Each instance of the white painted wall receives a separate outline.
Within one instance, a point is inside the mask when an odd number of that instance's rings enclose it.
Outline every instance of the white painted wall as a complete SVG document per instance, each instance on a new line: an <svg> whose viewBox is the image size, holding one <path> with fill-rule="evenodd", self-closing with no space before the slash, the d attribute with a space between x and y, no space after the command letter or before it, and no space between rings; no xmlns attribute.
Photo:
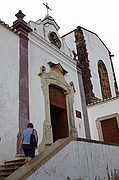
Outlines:
<svg viewBox="0 0 119 180"><path fill-rule="evenodd" d="M116 96L114 86L114 79L111 64L110 60L109 53L106 47L102 42L97 35L89 31L82 29L83 31L84 37L86 41L86 46L88 54L88 60L90 61L89 66L90 64L91 76L92 76L91 79L93 87L93 91L96 97L102 99L102 96L101 91L99 78L98 71L98 61L101 60L102 60L106 67L108 75L110 85L112 96L113 97L115 97Z"/></svg>
<svg viewBox="0 0 119 180"><path fill-rule="evenodd" d="M46 163L43 165L32 174L27 180L40 180L38 179L45 180L67 180L69 176L70 180L87 180L110 179L114 178L117 173L118 170L119 172L119 162L117 157L119 156L119 146L116 146L94 142L86 141L88 142L82 141L72 141Z"/></svg>
<svg viewBox="0 0 119 180"><path fill-rule="evenodd" d="M72 51L74 51L77 55L77 51L75 41L74 31L71 32L67 34L67 35L62 38L63 46L62 47L62 51L68 55L72 58L74 58Z"/></svg>
<svg viewBox="0 0 119 180"><path fill-rule="evenodd" d="M119 97L111 100L110 100L99 103L94 105L88 106L88 114L90 127L91 135L91 139L99 140L98 133L96 125L96 122L97 118L103 117L109 115L116 114L114 113L119 113Z"/></svg>
<svg viewBox="0 0 119 180"><path fill-rule="evenodd" d="M65 75L65 79L69 84L71 81L74 82L74 86L76 91L74 94L74 107L75 123L77 128L78 134L81 137L85 137L84 127L82 110L82 106L80 97L80 93L79 89L78 80L77 74L75 61L74 61L60 50L47 41L45 40L40 36L33 33L34 34L30 34L29 39L29 89L30 95L29 93L30 103L30 121L34 123L35 126L38 131L39 137L39 143L41 142L43 133L43 128L42 126L45 119L44 98L43 92L42 90L40 78L38 74L40 71L40 67L45 66L46 68L46 72L49 72L49 65L46 63L50 62L57 63L55 64L60 63L64 69L69 72ZM82 115L82 119L78 118L76 118L75 110L76 110L80 111Z"/></svg>
<svg viewBox="0 0 119 180"><path fill-rule="evenodd" d="M8 29L1 25L0 26L0 164L5 160L16 156L16 146L18 129L18 125L19 121L18 120L18 109L19 99L18 101L19 93L18 89L19 85L19 60L18 62L19 56L19 37Z"/></svg>

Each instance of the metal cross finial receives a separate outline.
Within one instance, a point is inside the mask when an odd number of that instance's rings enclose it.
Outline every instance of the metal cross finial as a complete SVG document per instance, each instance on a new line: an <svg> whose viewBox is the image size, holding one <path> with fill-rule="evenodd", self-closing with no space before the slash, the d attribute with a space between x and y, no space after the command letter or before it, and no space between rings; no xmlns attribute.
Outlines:
<svg viewBox="0 0 119 180"><path fill-rule="evenodd" d="M49 16L49 10L53 11L52 10L52 9L49 8L48 3L44 4L43 2L43 5L45 5L47 9L47 16Z"/></svg>

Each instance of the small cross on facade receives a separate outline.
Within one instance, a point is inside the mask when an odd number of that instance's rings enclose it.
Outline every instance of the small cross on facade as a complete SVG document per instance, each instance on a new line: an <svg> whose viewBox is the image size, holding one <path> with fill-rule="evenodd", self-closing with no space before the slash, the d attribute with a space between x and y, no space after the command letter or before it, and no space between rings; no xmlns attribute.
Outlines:
<svg viewBox="0 0 119 180"><path fill-rule="evenodd" d="M48 3L45 4L44 2L43 5L45 5L47 9L47 16L49 16L49 10L51 10L51 11L53 10L49 8Z"/></svg>

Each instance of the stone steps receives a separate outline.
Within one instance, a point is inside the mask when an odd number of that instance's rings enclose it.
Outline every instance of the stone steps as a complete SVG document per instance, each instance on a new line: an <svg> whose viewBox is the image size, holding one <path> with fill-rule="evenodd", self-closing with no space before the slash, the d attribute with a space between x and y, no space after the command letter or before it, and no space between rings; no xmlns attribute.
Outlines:
<svg viewBox="0 0 119 180"><path fill-rule="evenodd" d="M57 140L57 141L50 146L49 146L45 149L42 151L30 161L23 166L18 169L13 173L10 176L6 177L6 180L25 180L29 177L38 169L47 162L62 149L73 140L77 138L71 138L67 137L69 138L65 138Z"/></svg>
<svg viewBox="0 0 119 180"><path fill-rule="evenodd" d="M16 159L5 161L3 165L0 166L0 180L4 179L15 171L19 168L25 164L25 158L16 158Z"/></svg>
<svg viewBox="0 0 119 180"><path fill-rule="evenodd" d="M1 178L5 177L5 180L22 180L20 179L24 180L26 179L31 175L39 168L47 162L63 148L73 140L77 138L68 138L70 137L66 138L60 139L59 140L52 144L52 145L47 147L47 148L42 151L32 159L32 160L25 164L25 163L24 161L24 165L19 168L9 175L3 176L1 176ZM14 163L14 160L10 161L7 161L7 165L9 164L11 165L11 163L16 165L16 163L17 165L19 161L17 158ZM8 166L13 168L14 166ZM0 180L4 180L2 179L0 179Z"/></svg>

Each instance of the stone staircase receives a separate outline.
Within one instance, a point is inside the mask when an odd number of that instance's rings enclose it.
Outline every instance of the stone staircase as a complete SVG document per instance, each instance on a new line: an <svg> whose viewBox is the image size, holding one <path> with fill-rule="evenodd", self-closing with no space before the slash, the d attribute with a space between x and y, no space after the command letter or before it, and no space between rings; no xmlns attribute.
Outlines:
<svg viewBox="0 0 119 180"><path fill-rule="evenodd" d="M0 180L3 180L4 179L18 169L25 164L25 158L23 157L19 158L16 158L12 160L5 161L5 163L4 164L0 166Z"/></svg>
<svg viewBox="0 0 119 180"><path fill-rule="evenodd" d="M25 180L31 175L39 168L48 161L63 148L73 140L77 139L75 138L71 138L67 137L69 138L60 139L54 143L50 146L49 146L38 154L32 160L27 163L25 163L25 158L23 156L19 157L17 157L13 160L6 161L3 165L0 166L0 180Z"/></svg>
<svg viewBox="0 0 119 180"><path fill-rule="evenodd" d="M27 163L26 163L22 166L16 170L4 179L7 180L25 180L30 176L39 168L47 162L63 148L73 140L77 138L71 138L67 137L69 138L60 139L56 141L56 142L49 146L45 149L42 151L31 160ZM0 180L2 180L1 178Z"/></svg>

